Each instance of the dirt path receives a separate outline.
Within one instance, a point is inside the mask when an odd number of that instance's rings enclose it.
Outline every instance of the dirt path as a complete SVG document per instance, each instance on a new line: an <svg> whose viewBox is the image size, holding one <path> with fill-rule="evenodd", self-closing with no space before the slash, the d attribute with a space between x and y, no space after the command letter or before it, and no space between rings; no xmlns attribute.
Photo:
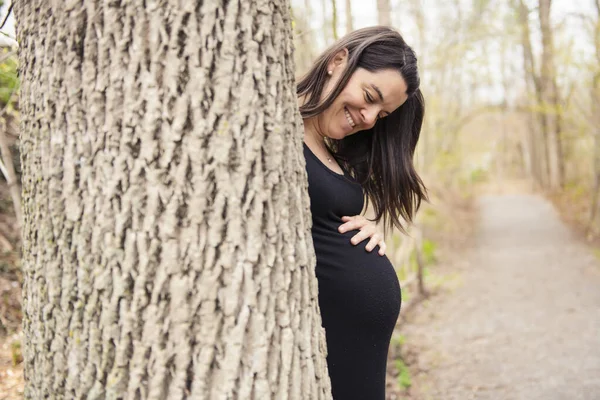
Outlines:
<svg viewBox="0 0 600 400"><path fill-rule="evenodd" d="M502 196L483 196L479 201L481 220L474 247L458 271L458 283L450 291L435 297L415 314L403 330L408 342L416 342L420 369L427 372L414 378L413 397L422 400L465 400L469 399L494 400L600 400L600 263L590 250L575 237L560 220L556 212L546 200L532 195L506 195Z"/></svg>

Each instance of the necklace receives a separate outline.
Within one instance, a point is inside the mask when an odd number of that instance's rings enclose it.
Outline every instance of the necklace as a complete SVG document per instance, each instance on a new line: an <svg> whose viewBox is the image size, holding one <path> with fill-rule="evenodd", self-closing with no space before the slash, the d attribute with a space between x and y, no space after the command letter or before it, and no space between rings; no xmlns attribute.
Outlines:
<svg viewBox="0 0 600 400"><path fill-rule="evenodd" d="M325 148L318 146L319 148L323 150L326 158L329 163L333 163L333 158L328 155L329 153L326 146L325 147ZM319 142L318 139L317 142Z"/></svg>
<svg viewBox="0 0 600 400"><path fill-rule="evenodd" d="M330 153L326 150L324 150L325 156L329 163L333 163L332 156L331 158L328 154Z"/></svg>
<svg viewBox="0 0 600 400"><path fill-rule="evenodd" d="M333 162L332 158L328 155L330 153L326 150L323 150L324 153L326 158L327 159L329 163L333 163Z"/></svg>
<svg viewBox="0 0 600 400"><path fill-rule="evenodd" d="M329 163L333 163L332 157L329 156L329 152L326 147L326 145L324 149L323 149L325 156L327 159Z"/></svg>

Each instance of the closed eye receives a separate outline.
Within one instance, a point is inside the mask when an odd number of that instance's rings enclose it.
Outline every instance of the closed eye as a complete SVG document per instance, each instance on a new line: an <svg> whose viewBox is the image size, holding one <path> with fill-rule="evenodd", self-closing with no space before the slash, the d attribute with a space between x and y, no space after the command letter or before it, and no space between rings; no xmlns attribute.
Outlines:
<svg viewBox="0 0 600 400"><path fill-rule="evenodd" d="M369 92L365 90L365 101L367 101L367 103L372 104L375 102L374 98L371 96ZM388 113L384 111L385 112L380 113L377 117L378 120L386 117L390 114Z"/></svg>

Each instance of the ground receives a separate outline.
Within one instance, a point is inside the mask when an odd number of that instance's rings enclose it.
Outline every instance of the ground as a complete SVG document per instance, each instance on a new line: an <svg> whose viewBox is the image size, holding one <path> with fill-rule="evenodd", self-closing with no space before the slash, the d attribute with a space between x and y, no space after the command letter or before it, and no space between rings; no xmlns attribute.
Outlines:
<svg viewBox="0 0 600 400"><path fill-rule="evenodd" d="M15 347L21 342L21 338L17 335L0 337L0 400L14 400L23 398L23 370L20 358L20 349ZM17 358L13 361L13 357Z"/></svg>
<svg viewBox="0 0 600 400"><path fill-rule="evenodd" d="M411 368L413 373L412 385L406 397L421 400L479 399L484 400L600 400L600 263L592 251L563 223L549 202L536 195L511 194L484 196L479 199L480 222L472 246L454 266L442 290L412 313L401 329L411 354L417 354Z"/></svg>

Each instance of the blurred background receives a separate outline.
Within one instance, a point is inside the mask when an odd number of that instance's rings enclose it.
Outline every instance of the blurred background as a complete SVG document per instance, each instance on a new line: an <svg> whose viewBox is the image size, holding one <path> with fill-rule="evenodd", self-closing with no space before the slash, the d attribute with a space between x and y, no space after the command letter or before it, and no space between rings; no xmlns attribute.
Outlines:
<svg viewBox="0 0 600 400"><path fill-rule="evenodd" d="M417 151L416 165L429 191L431 201L423 207L408 237L395 232L386 239L389 257L396 267L404 288L403 313L449 280L443 269L455 262L477 233L477 196L492 193L536 193L550 200L566 223L600 255L600 0L291 0L296 49L296 66L298 77L307 70L316 56L335 40L353 29L380 24L396 27L416 52L420 60L421 88L426 100L426 119ZM18 126L19 115L16 46L12 14L1 30L0 43L0 399L19 397L22 380L19 328L21 319L19 244L19 176ZM390 351L390 392L395 396L410 396L412 361L406 350L402 317ZM0 17L4 21L9 5L1 0Z"/></svg>
<svg viewBox="0 0 600 400"><path fill-rule="evenodd" d="M421 87L427 102L427 117L418 148L417 167L427 178L427 183L437 194L438 188L455 189L467 194L475 183L486 182L501 186L515 180L525 180L530 187L548 193L558 202L568 201L571 208L570 215L593 236L598 235L597 207L600 153L598 142L600 66L600 2L593 0L383 0L369 2L346 0L293 0L297 71L300 75L325 47L350 30L377 24L390 25L397 28L419 57L422 80Z"/></svg>

